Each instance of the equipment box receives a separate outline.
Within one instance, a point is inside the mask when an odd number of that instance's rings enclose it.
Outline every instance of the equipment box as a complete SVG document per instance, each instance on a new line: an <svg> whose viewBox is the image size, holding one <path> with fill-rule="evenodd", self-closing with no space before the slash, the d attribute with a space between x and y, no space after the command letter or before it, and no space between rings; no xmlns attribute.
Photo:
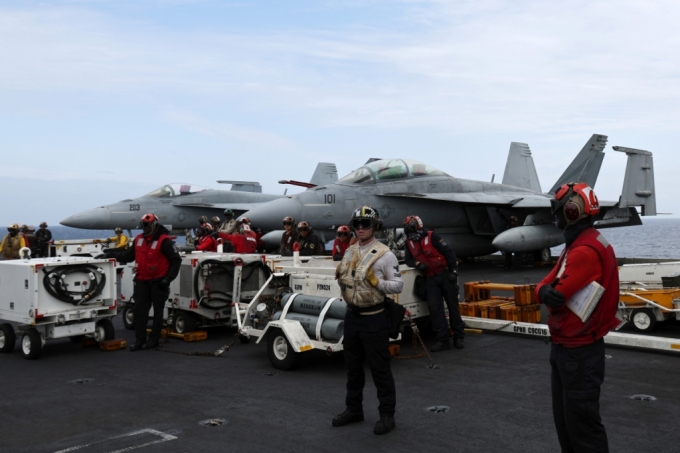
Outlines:
<svg viewBox="0 0 680 453"><path fill-rule="evenodd" d="M663 288L676 288L680 287L680 274L672 274L674 275L663 276L661 277L662 283Z"/></svg>
<svg viewBox="0 0 680 453"><path fill-rule="evenodd" d="M79 257L0 261L0 319L20 324L17 329L23 333L22 351L27 358L37 358L46 339L90 335L98 341L113 338L113 326L109 318L116 314L116 283L115 260ZM12 325L5 323L0 326L0 352L9 352L13 350L16 337Z"/></svg>

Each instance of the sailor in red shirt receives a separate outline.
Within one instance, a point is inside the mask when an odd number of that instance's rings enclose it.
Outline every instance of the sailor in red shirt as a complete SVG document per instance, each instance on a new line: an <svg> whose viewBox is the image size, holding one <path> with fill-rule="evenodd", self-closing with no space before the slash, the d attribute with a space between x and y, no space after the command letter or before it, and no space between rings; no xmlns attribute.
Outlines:
<svg viewBox="0 0 680 453"><path fill-rule="evenodd" d="M203 226L198 228L196 232L198 239L196 243L196 248L198 251L213 252L217 252L217 244L215 240L211 235L213 229L211 225L206 222Z"/></svg>
<svg viewBox="0 0 680 453"><path fill-rule="evenodd" d="M255 234L247 224L242 224L239 229L239 233L235 234L219 233L220 237L229 241L233 244L234 249L234 253L255 253L257 248L257 239Z"/></svg>
<svg viewBox="0 0 680 453"><path fill-rule="evenodd" d="M344 225L337 228L336 237L333 244L332 252L332 256L334 261L341 261L344 256L346 250L350 244L350 231L348 226Z"/></svg>
<svg viewBox="0 0 680 453"><path fill-rule="evenodd" d="M115 258L122 263L136 261L136 271L134 281L134 321L136 342L130 346L130 351L137 351L141 349L154 349L158 347L160 337L163 324L163 312L165 304L169 296L169 286L179 273L181 265L181 258L173 240L166 228L160 224L157 216L152 213L148 213L141 217L140 226L144 231L135 238L131 247L124 249L113 249L105 252L101 257ZM147 341L147 327L149 311L153 305L154 315L152 329Z"/></svg>
<svg viewBox="0 0 680 453"><path fill-rule="evenodd" d="M594 218L599 212L599 203L593 190L584 183L571 183L560 186L551 203L557 227L563 229L566 242L565 247L555 267L536 288L537 299L548 307L549 315L548 323L552 341L550 361L552 369L552 399L554 420L562 452L608 452L607 436L599 412L600 388L604 380L605 362L604 336L619 323L616 318L619 290L618 271L616 258L612 247L600 233L592 226ZM604 288L604 292L589 318L584 322L565 305L572 296L592 282L597 282Z"/></svg>

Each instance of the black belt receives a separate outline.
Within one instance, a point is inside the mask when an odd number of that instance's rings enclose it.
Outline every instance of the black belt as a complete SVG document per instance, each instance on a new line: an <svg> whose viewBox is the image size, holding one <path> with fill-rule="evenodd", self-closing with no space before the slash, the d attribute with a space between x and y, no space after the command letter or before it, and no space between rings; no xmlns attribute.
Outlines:
<svg viewBox="0 0 680 453"><path fill-rule="evenodd" d="M348 309L354 314L357 315L364 313L378 311L385 308L386 304L383 302L374 305L366 307L360 307L351 304L347 304Z"/></svg>

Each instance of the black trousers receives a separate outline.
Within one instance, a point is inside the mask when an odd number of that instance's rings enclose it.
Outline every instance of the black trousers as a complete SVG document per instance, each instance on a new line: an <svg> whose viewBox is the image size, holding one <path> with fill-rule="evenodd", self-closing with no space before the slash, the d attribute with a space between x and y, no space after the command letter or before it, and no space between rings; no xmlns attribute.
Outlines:
<svg viewBox="0 0 680 453"><path fill-rule="evenodd" d="M604 380L605 362L604 340L601 339L592 344L576 348L567 348L563 346L552 344L550 360L552 371L552 400L554 420L562 453L579 453L590 452L605 453L609 451L607 436L599 412L600 388Z"/></svg>
<svg viewBox="0 0 680 453"><path fill-rule="evenodd" d="M344 336L343 345L345 361L347 369L347 383L346 406L351 412L362 411L363 391L365 383L364 363L367 362L376 388L379 402L379 412L381 416L395 414L396 394L395 385L390 365L389 342L389 325L385 311L371 315L360 315L348 310L344 322Z"/></svg>
<svg viewBox="0 0 680 453"><path fill-rule="evenodd" d="M448 281L449 273L446 271L427 278L425 285L426 299L430 313L431 325L439 340L447 340L449 337L449 327L447 324L443 301L445 301L449 312L449 321L450 327L456 338L465 338L464 323L460 315L458 300L458 286Z"/></svg>
<svg viewBox="0 0 680 453"><path fill-rule="evenodd" d="M159 288L158 283L154 281L135 281L133 296L135 301L134 308L134 319L135 335L137 343L145 343L147 338L147 334L146 330L148 322L150 308L153 306L154 314L152 330L149 336L149 341L159 341L163 324L163 312L165 303L169 295L169 288L165 289Z"/></svg>

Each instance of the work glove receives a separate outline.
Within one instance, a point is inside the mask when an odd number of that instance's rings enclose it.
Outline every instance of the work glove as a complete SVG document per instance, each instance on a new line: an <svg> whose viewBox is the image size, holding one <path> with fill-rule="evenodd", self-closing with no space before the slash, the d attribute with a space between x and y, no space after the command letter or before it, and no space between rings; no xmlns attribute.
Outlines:
<svg viewBox="0 0 680 453"><path fill-rule="evenodd" d="M425 272L428 268L429 267L425 264L421 262L417 264L416 268L417 270Z"/></svg>
<svg viewBox="0 0 680 453"><path fill-rule="evenodd" d="M449 270L449 274L448 281L456 286L458 282L458 270L455 268L449 267L448 272Z"/></svg>
<svg viewBox="0 0 680 453"><path fill-rule="evenodd" d="M337 254L333 256L333 261L341 261L343 257L341 255Z"/></svg>
<svg viewBox="0 0 680 453"><path fill-rule="evenodd" d="M170 282L165 278L163 278L157 283L158 287L162 290L166 290L169 288Z"/></svg>
<svg viewBox="0 0 680 453"><path fill-rule="evenodd" d="M538 294L540 301L550 308L557 309L561 308L565 304L566 300L564 294L554 288L550 285L547 284L542 286L539 290Z"/></svg>
<svg viewBox="0 0 680 453"><path fill-rule="evenodd" d="M379 280L376 276L374 272L373 268L369 268L369 269L366 275L366 280L372 285L370 286L376 287L378 286Z"/></svg>

